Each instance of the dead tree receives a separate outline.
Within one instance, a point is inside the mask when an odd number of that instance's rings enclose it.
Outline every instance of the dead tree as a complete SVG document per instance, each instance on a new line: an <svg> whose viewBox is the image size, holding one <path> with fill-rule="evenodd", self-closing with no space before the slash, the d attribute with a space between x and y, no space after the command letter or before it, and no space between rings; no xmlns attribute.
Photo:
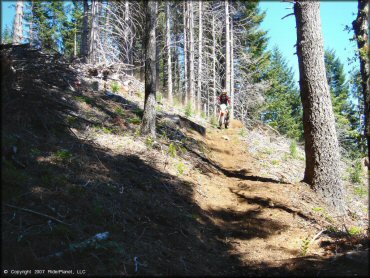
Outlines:
<svg viewBox="0 0 370 278"><path fill-rule="evenodd" d="M21 44L23 39L23 9L24 5L23 0L19 0L21 1L17 1L16 6L16 11L13 29L13 44Z"/></svg>
<svg viewBox="0 0 370 278"><path fill-rule="evenodd" d="M169 103L172 105L173 101L172 76L172 69L171 50L171 37L170 18L170 4L169 0L166 4L166 37L167 57L167 64L168 70L167 75L168 73L167 84L168 82L167 91L168 89L167 95Z"/></svg>

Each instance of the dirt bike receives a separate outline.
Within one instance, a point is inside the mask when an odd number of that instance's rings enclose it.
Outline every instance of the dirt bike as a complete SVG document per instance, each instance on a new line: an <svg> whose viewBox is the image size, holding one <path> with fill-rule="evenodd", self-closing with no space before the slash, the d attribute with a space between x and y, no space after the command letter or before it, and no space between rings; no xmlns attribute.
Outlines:
<svg viewBox="0 0 370 278"><path fill-rule="evenodd" d="M222 128L223 123L224 124L226 129L228 128L229 122L229 111L227 105L223 104L222 104L220 105L219 106L219 115L218 120L219 124L219 128Z"/></svg>

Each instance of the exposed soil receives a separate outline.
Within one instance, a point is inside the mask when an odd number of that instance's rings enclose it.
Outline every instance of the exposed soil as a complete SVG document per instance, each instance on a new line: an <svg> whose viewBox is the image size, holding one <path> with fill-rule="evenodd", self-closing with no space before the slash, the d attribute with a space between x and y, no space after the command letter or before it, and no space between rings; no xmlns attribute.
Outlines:
<svg viewBox="0 0 370 278"><path fill-rule="evenodd" d="M191 130L181 128L164 116L158 117L158 137L154 142L138 135L139 124L136 119L141 114L140 105L127 95L108 97L101 91L93 91L87 82L80 91L68 90L68 83L73 84L72 76L77 76L76 72L63 65L49 69L48 75L42 75L47 58L39 53L37 65L27 50L18 54L2 50L15 67L19 66L16 58L27 57L28 63L22 64L23 70L6 77L16 85L4 89L3 130L2 141L5 152L15 145L19 149L15 157L2 156L2 224L3 228L2 255L4 269L59 269L86 270L88 275L214 275L273 276L291 275L340 276L368 276L368 237L364 234L350 236L341 230L343 223L352 224L351 219L334 219L330 217L330 211L308 186L302 183L290 183L262 176L254 158L248 153L248 143L240 140L240 124L223 131L208 126L205 138ZM81 245L94 235L109 231L108 239ZM34 90L39 78L44 85ZM303 247L305 241L311 241L307 248ZM171 154L171 143L177 151ZM67 79L58 80L63 74Z"/></svg>

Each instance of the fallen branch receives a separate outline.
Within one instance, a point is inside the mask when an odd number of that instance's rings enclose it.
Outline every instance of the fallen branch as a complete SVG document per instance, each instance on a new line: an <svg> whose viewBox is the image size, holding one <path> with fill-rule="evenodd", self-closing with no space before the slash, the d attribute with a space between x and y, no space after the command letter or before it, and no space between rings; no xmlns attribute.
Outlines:
<svg viewBox="0 0 370 278"><path fill-rule="evenodd" d="M16 209L27 212L35 214L43 217L48 218L55 221L65 225L70 226L70 224L63 222L63 221L56 218L52 216L38 212L25 208L23 208L7 204L5 204L5 206Z"/></svg>
<svg viewBox="0 0 370 278"><path fill-rule="evenodd" d="M79 243L71 244L69 245L67 249L63 250L42 258L43 260L47 260L52 258L64 256L63 255L68 252L72 252L78 250L85 249L88 247L92 246L98 241L100 241L108 239L109 235L109 232L102 232L104 233L99 233L88 239Z"/></svg>

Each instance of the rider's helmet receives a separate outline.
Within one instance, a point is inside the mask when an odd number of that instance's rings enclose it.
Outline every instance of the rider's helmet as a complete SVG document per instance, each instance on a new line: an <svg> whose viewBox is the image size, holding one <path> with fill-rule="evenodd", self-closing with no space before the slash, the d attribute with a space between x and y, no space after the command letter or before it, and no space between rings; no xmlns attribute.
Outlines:
<svg viewBox="0 0 370 278"><path fill-rule="evenodd" d="M222 94L226 94L227 96L228 92L226 89L223 89L221 93Z"/></svg>

